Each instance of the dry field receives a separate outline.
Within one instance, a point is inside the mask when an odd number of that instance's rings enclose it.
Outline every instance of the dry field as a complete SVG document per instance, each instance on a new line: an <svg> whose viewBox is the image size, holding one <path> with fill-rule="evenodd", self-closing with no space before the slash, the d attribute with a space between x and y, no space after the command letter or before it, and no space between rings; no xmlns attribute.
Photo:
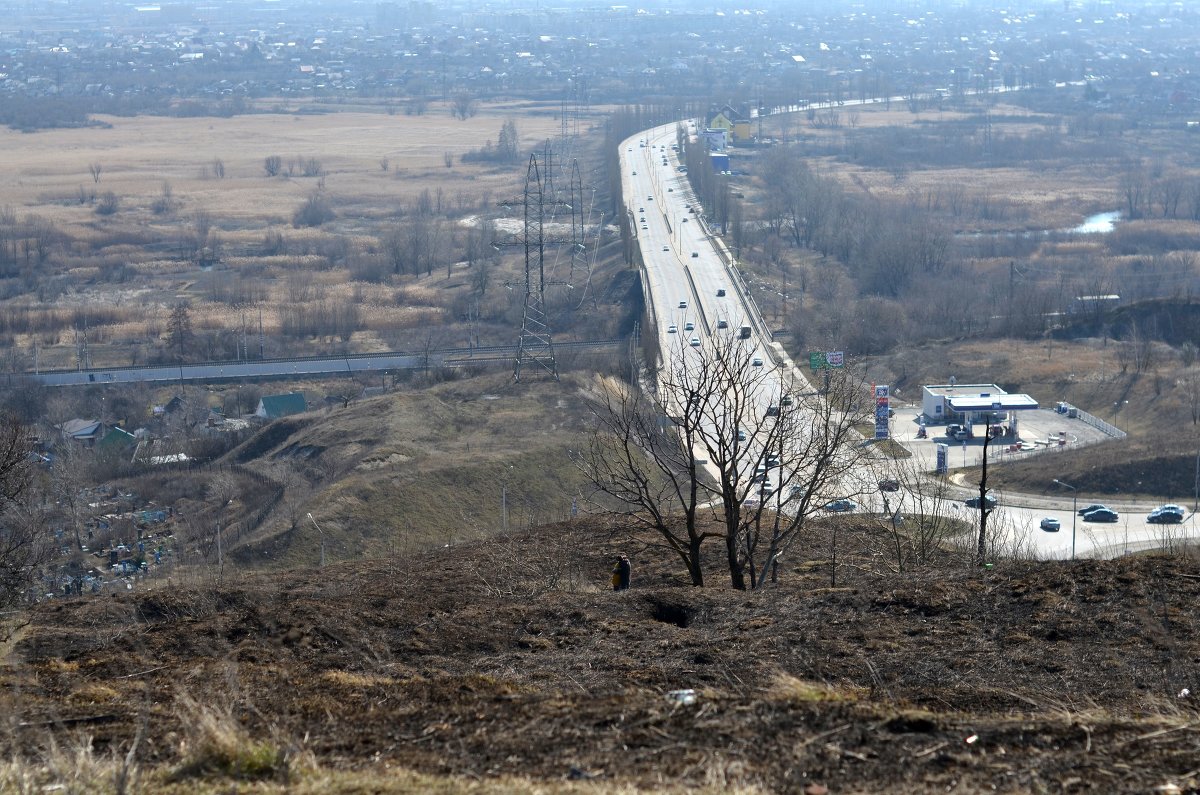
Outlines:
<svg viewBox="0 0 1200 795"><path fill-rule="evenodd" d="M398 203L410 204L422 190L442 189L448 201L464 200L474 205L489 190L498 197L514 189L513 169L460 163L459 156L493 141L513 108L483 106L477 115L462 122L452 118L445 109L435 106L423 116L362 112L253 115L223 118L97 117L112 127L45 131L34 134L0 130L0 196L6 206L44 216L71 233L94 229L98 222L92 208L78 204L79 188L115 192L123 205L111 224L155 224L148 205L161 194L163 182L170 182L182 217L202 209L212 214L217 225L232 235L244 230L260 237L265 225L289 224L295 207L316 187L317 178L268 178L263 170L266 156L316 158L324 169L324 188L347 213L367 219L392 216ZM514 116L525 149L559 133L559 122L551 112L533 115ZM214 175L215 160L224 162L225 179ZM101 164L99 182L94 182L89 166ZM446 169L443 158L447 152L454 156L454 166ZM387 172L380 165L385 157L389 162Z"/></svg>
<svg viewBox="0 0 1200 795"><path fill-rule="evenodd" d="M464 298L470 275L441 263L435 273L394 277L382 242L425 197L430 203L451 266L472 217L503 214L497 203L522 192L526 163L462 163L462 156L496 141L506 119L516 122L522 153L559 134L558 106L514 103L481 106L477 115L461 122L435 103L424 116L407 116L361 105L338 113L317 107L226 118L103 117L104 126L26 134L0 129L0 203L18 223L39 219L61 236L34 275L26 268L5 287L6 309L20 318L5 341L18 351L14 365L31 367L35 347L42 368L75 367L81 328L87 326L89 362L94 366L118 366L175 356L165 349L171 306L182 300L190 302L192 327L205 341L187 354L187 359L236 358L237 335L245 328L256 333L260 309L268 356L327 352L333 346L365 351L426 345L430 332L448 324L447 311ZM487 339L491 323L508 328L512 296L500 286L512 276L513 258L504 256L492 266L490 292L480 296L475 334ZM294 227L295 212L317 193L332 207L334 218L316 227ZM580 158L603 108L581 119ZM302 316L330 326L327 331L296 332L296 320ZM97 212L107 191L119 202L115 213ZM199 268L198 250L217 252L213 268ZM279 156L281 174L269 177L264 164L269 156ZM466 330L434 344L467 344ZM169 189L169 210L161 206Z"/></svg>
<svg viewBox="0 0 1200 795"><path fill-rule="evenodd" d="M1018 229L1063 229L1073 227L1090 214L1119 208L1117 176L1110 168L1091 162L1045 164L1035 163L1026 168L1014 167L992 168L981 162L978 168L912 168L900 174L829 161L826 171L839 177L843 183L881 198L901 198L923 205L933 196L957 192L968 198L987 197L996 207L1018 207L1023 209L1018 218L989 222L973 219L959 231ZM888 108L873 105L837 109L841 126L819 126L807 120L804 113L793 114L787 125L790 137L817 143L837 143L857 131L892 127L929 129L979 118L978 112L923 110L915 115L898 102ZM993 133L1021 137L1060 125L1059 118L1014 105L999 103L989 107L989 115L996 119ZM1156 140L1152 148L1179 148L1179 140ZM781 131L777 124L768 126L768 134L779 135ZM1161 139L1176 139L1183 132L1157 136Z"/></svg>

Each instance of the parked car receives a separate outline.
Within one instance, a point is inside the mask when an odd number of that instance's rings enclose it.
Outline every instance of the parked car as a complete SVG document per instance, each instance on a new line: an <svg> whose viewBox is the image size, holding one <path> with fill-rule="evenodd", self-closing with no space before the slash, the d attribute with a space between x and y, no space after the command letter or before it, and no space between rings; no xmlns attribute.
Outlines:
<svg viewBox="0 0 1200 795"><path fill-rule="evenodd" d="M1156 511L1176 513L1182 517L1186 515L1187 512L1185 508L1176 504L1164 504L1155 509Z"/></svg>
<svg viewBox="0 0 1200 795"><path fill-rule="evenodd" d="M1098 508L1083 515L1082 519L1086 522L1103 522L1114 523L1118 521L1119 516L1116 511L1106 508Z"/></svg>
<svg viewBox="0 0 1200 795"><path fill-rule="evenodd" d="M665 245L662 247L662 251L666 252L669 251L669 246Z"/></svg>
<svg viewBox="0 0 1200 795"><path fill-rule="evenodd" d="M693 322L689 321L685 323L684 331L692 331L695 327Z"/></svg>
<svg viewBox="0 0 1200 795"><path fill-rule="evenodd" d="M898 480L893 478L878 480L878 487L880 491L887 492L896 492L900 489L900 484Z"/></svg>
<svg viewBox="0 0 1200 795"><path fill-rule="evenodd" d="M698 252L692 252L691 257L694 258L698 258L699 256Z"/></svg>
<svg viewBox="0 0 1200 795"><path fill-rule="evenodd" d="M1171 510L1164 510L1165 506L1156 509L1147 516L1147 522L1157 524L1177 524L1183 522L1184 514Z"/></svg>
<svg viewBox="0 0 1200 795"><path fill-rule="evenodd" d="M747 434L745 430L739 428L737 432L737 440L740 442L745 442L747 439Z"/></svg>
<svg viewBox="0 0 1200 795"><path fill-rule="evenodd" d="M754 356L751 361L751 367L763 367L763 361L760 357Z"/></svg>
<svg viewBox="0 0 1200 795"><path fill-rule="evenodd" d="M990 509L995 508L998 503L995 497L989 494L984 496L983 501L984 508ZM977 495L963 502L968 507L978 509L980 506L980 499Z"/></svg>
<svg viewBox="0 0 1200 795"><path fill-rule="evenodd" d="M717 329L724 329L728 328L728 322L724 319L717 319Z"/></svg>
<svg viewBox="0 0 1200 795"><path fill-rule="evenodd" d="M669 334L675 334L678 330L676 324L669 324L667 331Z"/></svg>
<svg viewBox="0 0 1200 795"><path fill-rule="evenodd" d="M1107 510L1107 506L1100 504L1090 504L1077 511L1078 515L1082 516L1092 511L1099 509L1103 509Z"/></svg>
<svg viewBox="0 0 1200 795"><path fill-rule="evenodd" d="M719 297L724 297L726 296L726 292L725 288L719 288L716 292L716 296Z"/></svg>
<svg viewBox="0 0 1200 795"><path fill-rule="evenodd" d="M857 504L851 500L847 499L838 499L825 504L824 509L830 512L852 512L856 510Z"/></svg>
<svg viewBox="0 0 1200 795"><path fill-rule="evenodd" d="M681 300L678 304L678 308L681 309L686 309L688 305L686 300Z"/></svg>
<svg viewBox="0 0 1200 795"><path fill-rule="evenodd" d="M690 345L693 347L700 347L701 342L698 336L693 336L690 340Z"/></svg>
<svg viewBox="0 0 1200 795"><path fill-rule="evenodd" d="M1061 524L1057 518L1051 517L1044 517L1040 523L1040 529L1047 532L1057 532L1060 530Z"/></svg>

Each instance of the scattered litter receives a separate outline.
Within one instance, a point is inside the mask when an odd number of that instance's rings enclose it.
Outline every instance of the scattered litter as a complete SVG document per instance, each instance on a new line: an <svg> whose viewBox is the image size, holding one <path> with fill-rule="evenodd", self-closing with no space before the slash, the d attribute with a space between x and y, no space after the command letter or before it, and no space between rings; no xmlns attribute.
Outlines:
<svg viewBox="0 0 1200 795"><path fill-rule="evenodd" d="M683 705L691 705L696 703L697 699L697 695L694 689L682 689L670 691L665 695L670 700Z"/></svg>
<svg viewBox="0 0 1200 795"><path fill-rule="evenodd" d="M1185 687L1178 693L1178 698L1186 698L1190 697L1191 693L1190 689Z"/></svg>
<svg viewBox="0 0 1200 795"><path fill-rule="evenodd" d="M973 734L964 739L967 744L973 744L978 741L979 738L977 734Z"/></svg>

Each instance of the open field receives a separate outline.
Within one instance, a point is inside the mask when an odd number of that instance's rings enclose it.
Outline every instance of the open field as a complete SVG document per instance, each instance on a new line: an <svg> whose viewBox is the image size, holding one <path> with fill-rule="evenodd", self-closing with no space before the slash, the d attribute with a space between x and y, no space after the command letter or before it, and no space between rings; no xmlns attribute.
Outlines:
<svg viewBox="0 0 1200 795"><path fill-rule="evenodd" d="M317 186L319 176L266 177L264 159L278 154L285 163L292 158L319 160L325 188L348 217L364 221L393 217L400 205L410 205L422 190L441 188L448 202L476 205L486 193L500 198L519 187L514 168L459 163L460 156L495 139L511 108L485 107L464 122L451 118L444 108L435 106L422 116L390 115L381 111L247 115L228 118L103 117L96 119L110 126L23 133L0 129L0 193L8 207L41 215L70 232L131 225L160 229L164 236L178 221L174 218L156 220L148 207L168 181L179 204L177 215L185 218L198 211L210 212L216 225L235 240L243 233L259 238L267 225L289 225L296 206ZM523 148L559 133L559 120L551 113L532 115L516 116ZM112 221L97 219L91 205L79 205L79 189L116 192L124 207ZM103 168L96 182L88 167L95 162ZM217 159L224 165L224 179L213 173ZM449 152L455 164L447 169L443 157Z"/></svg>

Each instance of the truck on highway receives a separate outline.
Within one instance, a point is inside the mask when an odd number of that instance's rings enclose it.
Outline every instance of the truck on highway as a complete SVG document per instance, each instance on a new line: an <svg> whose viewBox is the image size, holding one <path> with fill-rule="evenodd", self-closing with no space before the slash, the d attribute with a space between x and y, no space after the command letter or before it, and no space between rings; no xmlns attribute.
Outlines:
<svg viewBox="0 0 1200 795"><path fill-rule="evenodd" d="M742 325L739 330L739 338L744 339L749 339L751 336L751 327L748 325Z"/></svg>

